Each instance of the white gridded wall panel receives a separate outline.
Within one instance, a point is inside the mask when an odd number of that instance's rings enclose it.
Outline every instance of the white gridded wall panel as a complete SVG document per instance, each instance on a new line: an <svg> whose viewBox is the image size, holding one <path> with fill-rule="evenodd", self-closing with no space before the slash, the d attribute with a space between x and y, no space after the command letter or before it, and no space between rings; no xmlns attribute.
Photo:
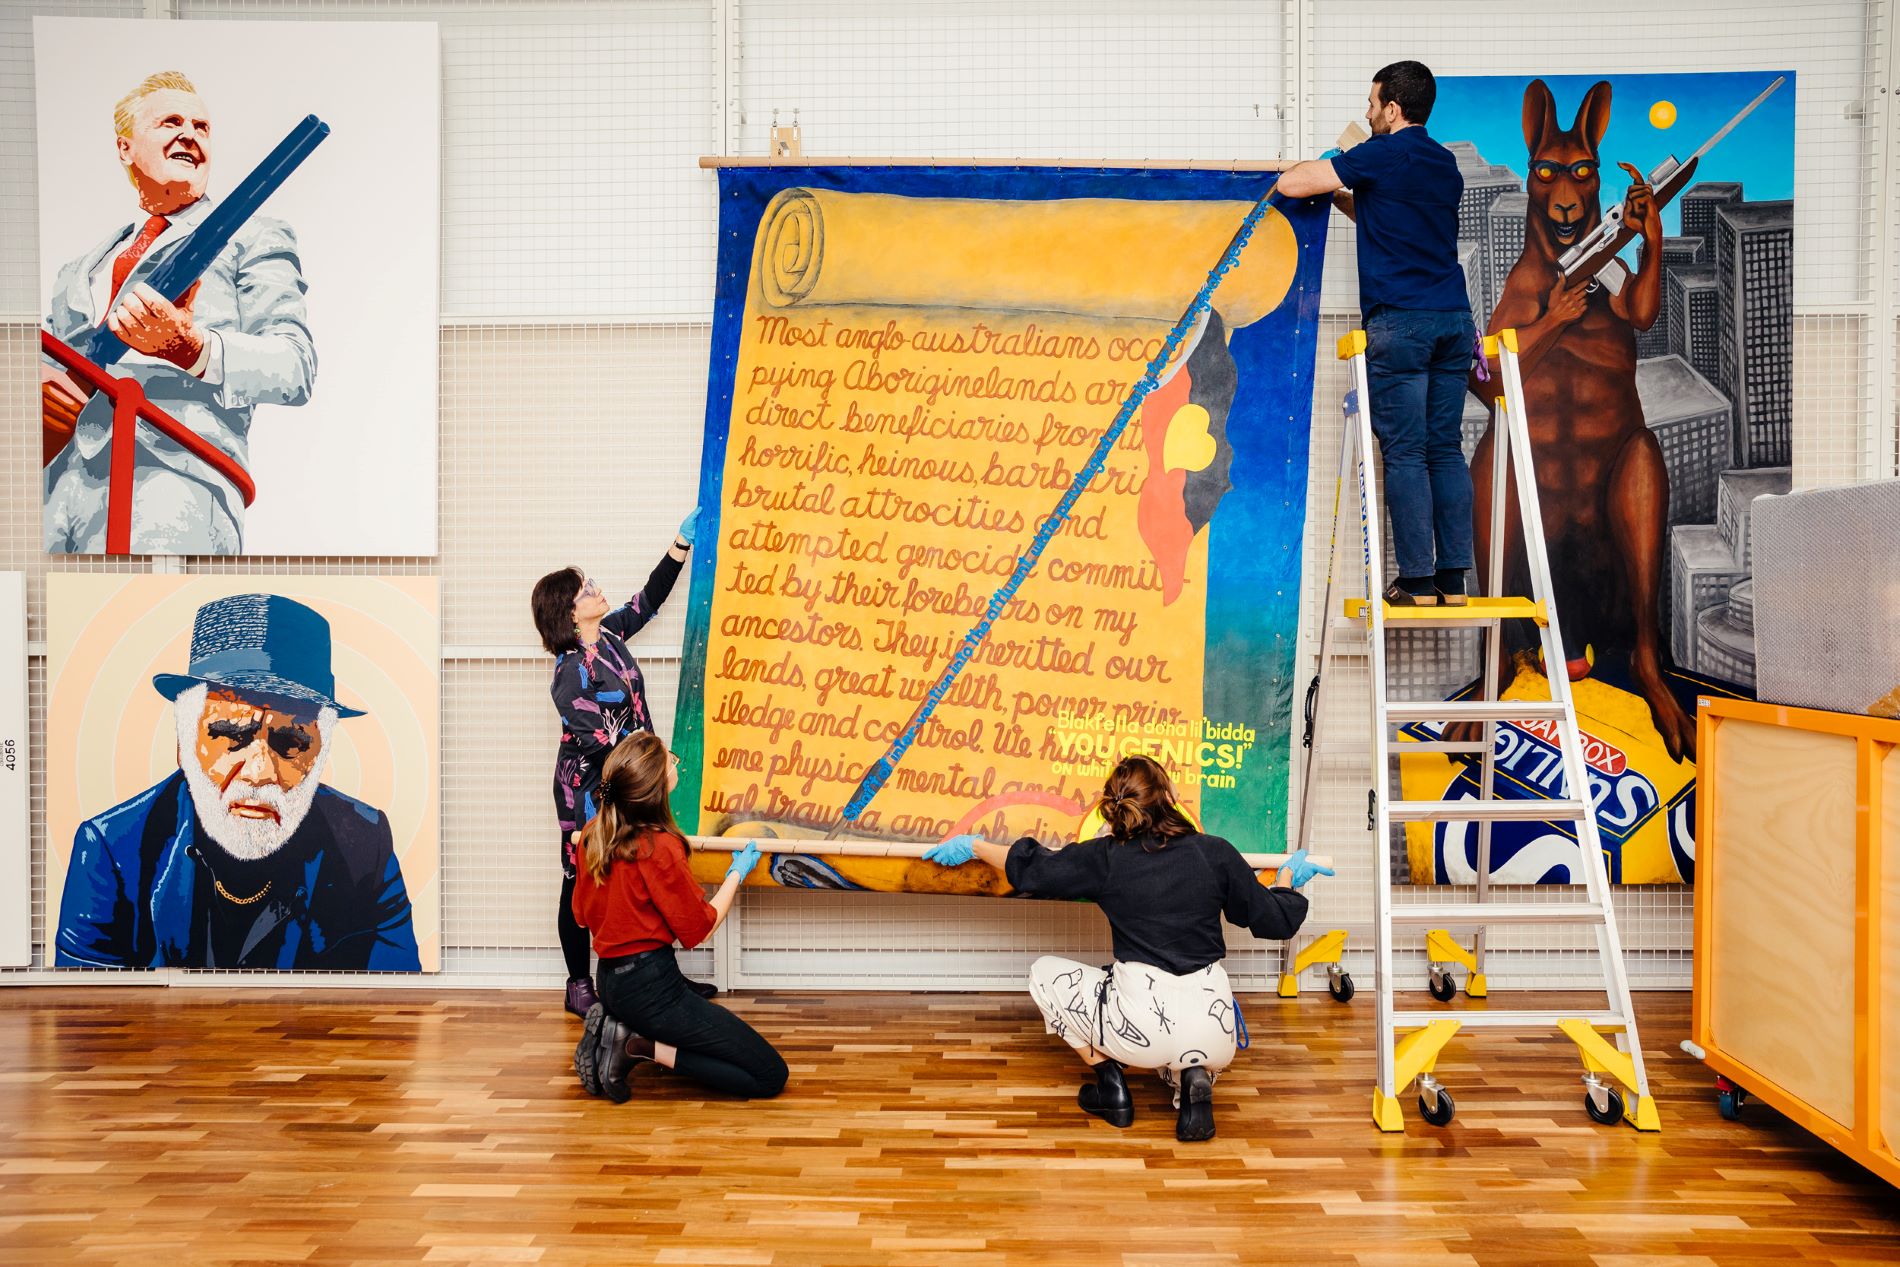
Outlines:
<svg viewBox="0 0 1900 1267"><path fill-rule="evenodd" d="M640 582L694 493L703 410L716 196L700 154L763 154L773 110L804 125L810 155L1231 160L1314 153L1359 113L1367 72L1399 56L1419 56L1444 73L1636 71L1791 66L1800 73L1796 459L1830 480L1866 470L1876 383L1866 350L1877 240L1871 143L1865 118L1850 110L1876 73L1880 5L1835 0L1799 6L1688 0L1664 12L1619 0L1590 25L1490 0L1429 4L1332 0L1051 0L1040 4L755 0L577 0L573 3L260 0L0 2L0 218L0 491L0 565L29 572L29 637L42 638L45 558L39 553L31 14L224 18L436 20L443 26L442 555L436 560L186 560L183 570L440 574L443 586L442 768L444 983L557 982L550 779L554 724L526 610L526 587L546 568L578 562L619 594ZM1065 904L753 890L743 897L728 964L747 985L1013 986L1034 953L1105 954L1107 935L1098 912ZM1363 974L1372 877L1387 853L1365 847L1363 746L1328 762L1317 808L1318 845L1336 856L1339 879L1315 886L1310 932L1352 927L1350 966ZM1354 323L1350 228L1337 218L1317 379L1307 551L1309 598L1317 605L1337 451L1340 375L1330 344ZM1688 971L1687 891L1643 888L1617 894L1637 985L1682 984ZM638 643L658 726L670 734L682 605L676 602ZM1496 962L1504 983L1572 982L1580 960L1561 942L1530 935ZM1364 745L1364 660L1347 664L1323 724ZM1231 968L1249 989L1278 971L1274 952L1237 933ZM44 705L44 662L30 672L37 760ZM34 868L43 859L43 792L34 791ZM155 564L93 562L60 569L136 573ZM1306 113L1305 144L1285 122L1297 100ZM1900 301L1900 253L1894 259L1887 313ZM1900 138L1884 131L1900 181ZM706 973L714 955L699 951L687 967Z"/></svg>
<svg viewBox="0 0 1900 1267"><path fill-rule="evenodd" d="M1020 988L1026 980L1028 963L1038 954L1060 954L1099 964L1110 956L1106 922L1091 904L899 894L879 895L818 891L746 890L737 984L755 987L798 984L909 989Z"/></svg>
<svg viewBox="0 0 1900 1267"><path fill-rule="evenodd" d="M32 18L37 13L109 18L138 17L143 6L136 0L96 0L52 6L19 0L0 0L0 224L6 231L0 234L0 319L38 321L37 266L37 196Z"/></svg>
<svg viewBox="0 0 1900 1267"><path fill-rule="evenodd" d="M1887 401L1877 421L1879 449L1867 474L1872 478L1900 478L1900 16L1894 3L1880 4L1870 18L1868 48L1868 101L1883 103L1884 138L1880 149L1885 161L1884 200L1875 205L1885 209L1875 226L1875 235L1886 256L1885 276L1879 282L1884 288L1884 329L1887 337L1891 369L1886 379Z"/></svg>
<svg viewBox="0 0 1900 1267"><path fill-rule="evenodd" d="M704 316L710 313L715 191L695 165L699 156L719 151L717 4L636 0L617 4L399 0L181 0L179 17L211 19L389 19L440 23L443 84L443 317L503 321L529 317L571 322Z"/></svg>
<svg viewBox="0 0 1900 1267"><path fill-rule="evenodd" d="M623 600L642 586L697 498L709 336L707 326L473 325L445 328L442 344L441 563L445 645L507 647L542 659L527 605L535 579L560 566L577 565L600 582L610 599ZM638 655L679 654L688 581L683 574L673 597L634 643Z"/></svg>
<svg viewBox="0 0 1900 1267"><path fill-rule="evenodd" d="M1015 0L734 0L742 48L735 62L736 153L767 154L774 110L782 127L791 125L797 110L805 154L828 157L1035 157L1049 159L1264 159L1282 154L1283 15L1279 5L1250 0L1041 0L1033 4Z"/></svg>

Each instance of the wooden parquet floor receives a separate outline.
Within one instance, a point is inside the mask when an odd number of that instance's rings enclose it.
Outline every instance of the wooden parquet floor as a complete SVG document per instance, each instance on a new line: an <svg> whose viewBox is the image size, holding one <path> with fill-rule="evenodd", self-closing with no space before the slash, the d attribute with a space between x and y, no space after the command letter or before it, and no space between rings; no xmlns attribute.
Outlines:
<svg viewBox="0 0 1900 1267"><path fill-rule="evenodd" d="M1382 1137L1370 1126L1371 1000L1245 998L1254 1044L1217 1088L1218 1139L1178 1145L1163 1088L1137 1082L1138 1121L1124 1132L1083 1116L1072 1102L1082 1071L1019 995L781 994L727 1000L781 1046L793 1071L785 1096L761 1105L706 1098L672 1074L641 1068L628 1106L585 1097L568 1066L579 1027L547 992L289 992L91 988L0 990L0 1264L531 1263L797 1265L1186 1264L1718 1264L1900 1261L1900 1194L1757 1103L1740 1124L1718 1118L1706 1070L1675 1049L1687 1029L1687 995L1637 996L1666 1131L1653 1137L1587 1120L1573 1050L1559 1038L1488 1034L1455 1040L1439 1074L1458 1099L1457 1121L1440 1131L1412 1119L1405 1137Z"/></svg>

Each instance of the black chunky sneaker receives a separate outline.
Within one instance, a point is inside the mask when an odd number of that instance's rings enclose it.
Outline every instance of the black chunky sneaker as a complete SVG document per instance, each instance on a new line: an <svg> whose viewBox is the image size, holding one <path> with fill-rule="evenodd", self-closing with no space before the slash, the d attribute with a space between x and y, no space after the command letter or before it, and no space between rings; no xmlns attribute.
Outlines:
<svg viewBox="0 0 1900 1267"><path fill-rule="evenodd" d="M1183 1142L1198 1142L1214 1138L1216 1132L1212 1103L1212 1079L1206 1068L1190 1066L1179 1074L1179 1103L1176 1131L1177 1139Z"/></svg>
<svg viewBox="0 0 1900 1267"><path fill-rule="evenodd" d="M627 1078L634 1064L655 1060L655 1041L638 1034L623 1022L608 1014L600 1025L596 1048L596 1064L602 1093L617 1103L625 1103L632 1097Z"/></svg>
<svg viewBox="0 0 1900 1267"><path fill-rule="evenodd" d="M632 1097L627 1082L627 1076L636 1060L628 1049L628 1041L635 1036L631 1028L609 1014L599 1026L596 1060L601 1092L616 1103L625 1103Z"/></svg>
<svg viewBox="0 0 1900 1267"><path fill-rule="evenodd" d="M585 1015L583 1033L575 1049L573 1064L576 1073L584 1089L589 1095L600 1096L602 1091L596 1056L600 1029L606 1016L604 1006L597 1002L590 1007Z"/></svg>
<svg viewBox="0 0 1900 1267"><path fill-rule="evenodd" d="M1096 1082L1082 1086L1078 1094L1078 1104L1085 1111L1106 1121L1117 1128L1127 1128L1134 1120L1134 1106L1120 1065L1112 1060L1106 1060L1096 1066Z"/></svg>

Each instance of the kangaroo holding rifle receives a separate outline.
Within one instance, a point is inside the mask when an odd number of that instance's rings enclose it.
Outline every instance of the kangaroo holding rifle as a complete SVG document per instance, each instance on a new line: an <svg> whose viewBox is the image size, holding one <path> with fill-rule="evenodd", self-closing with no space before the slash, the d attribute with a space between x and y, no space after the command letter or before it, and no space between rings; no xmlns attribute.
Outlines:
<svg viewBox="0 0 1900 1267"><path fill-rule="evenodd" d="M1597 268L1583 263L1575 248L1602 235L1600 144L1610 121L1611 85L1600 80L1587 91L1569 129L1560 126L1552 92L1542 80L1533 80L1525 90L1521 118L1529 157L1528 208L1524 246L1491 316L1487 332L1516 328L1535 471L1570 677L1579 680L1591 671L1587 651L1627 650L1633 677L1671 759L1694 757L1695 727L1667 685L1663 668L1660 606L1670 482L1660 447L1645 421L1636 385L1636 333L1652 327L1661 309L1661 199L1636 167L1619 163L1632 182L1619 209L1622 230L1642 240L1640 264L1633 276L1609 255ZM1499 379L1473 374L1470 389L1492 407L1493 419L1472 460L1476 557L1485 559L1490 547L1490 503ZM1517 504L1506 498L1505 593L1529 592ZM1697 160L1671 172L1668 194L1684 186Z"/></svg>

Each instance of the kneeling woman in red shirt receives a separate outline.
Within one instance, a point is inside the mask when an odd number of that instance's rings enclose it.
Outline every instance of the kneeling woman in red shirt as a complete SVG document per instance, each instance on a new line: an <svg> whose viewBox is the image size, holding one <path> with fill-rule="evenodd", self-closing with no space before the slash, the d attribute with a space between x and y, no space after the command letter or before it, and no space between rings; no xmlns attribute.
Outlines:
<svg viewBox="0 0 1900 1267"><path fill-rule="evenodd" d="M713 1090L746 1097L775 1097L786 1084L788 1067L770 1043L743 1020L695 993L677 965L673 942L691 950L712 933L724 919L741 883L761 857L754 842L735 854L724 881L709 901L691 875L688 844L671 816L667 795L677 783L677 760L654 733L641 731L622 740L606 759L598 795L599 813L587 827L573 899L573 914L592 934L601 1000L587 1014L584 1034L575 1054L575 1067L586 1090L623 1103L631 1097L626 1077L633 1064L647 1060L671 1068Z"/></svg>

